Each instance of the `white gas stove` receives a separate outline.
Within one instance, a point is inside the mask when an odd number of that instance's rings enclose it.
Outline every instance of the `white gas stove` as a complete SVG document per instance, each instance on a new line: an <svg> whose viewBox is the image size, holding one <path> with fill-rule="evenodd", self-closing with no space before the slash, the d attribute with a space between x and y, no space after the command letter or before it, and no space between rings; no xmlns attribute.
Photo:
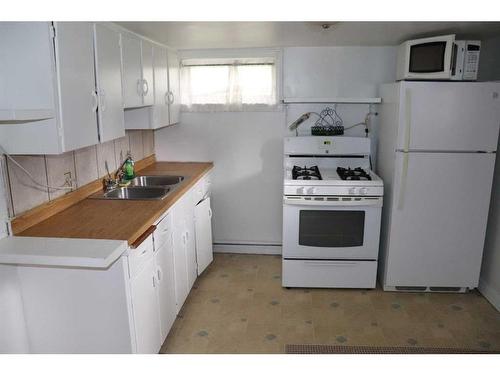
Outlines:
<svg viewBox="0 0 500 375"><path fill-rule="evenodd" d="M338 136L332 137L285 137L284 150L285 154L284 165L285 170L283 212L283 287L320 287L375 288L379 241L381 212L383 198L383 181L370 170L370 142L368 138Z"/></svg>

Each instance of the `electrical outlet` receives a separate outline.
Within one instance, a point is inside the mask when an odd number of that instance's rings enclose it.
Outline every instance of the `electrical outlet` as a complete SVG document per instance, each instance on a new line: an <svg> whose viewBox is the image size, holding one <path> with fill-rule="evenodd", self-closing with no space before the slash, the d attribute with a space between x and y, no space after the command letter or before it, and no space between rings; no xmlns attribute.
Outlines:
<svg viewBox="0 0 500 375"><path fill-rule="evenodd" d="M64 186L68 186L71 187L73 185L72 180L72 175L71 171L67 171L69 172L64 173L65 181Z"/></svg>

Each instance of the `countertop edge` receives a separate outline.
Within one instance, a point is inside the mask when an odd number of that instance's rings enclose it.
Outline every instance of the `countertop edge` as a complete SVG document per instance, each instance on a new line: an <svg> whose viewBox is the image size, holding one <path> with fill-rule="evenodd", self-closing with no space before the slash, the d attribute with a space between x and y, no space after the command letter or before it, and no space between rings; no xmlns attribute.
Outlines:
<svg viewBox="0 0 500 375"><path fill-rule="evenodd" d="M120 240L88 239L40 237L19 237L14 236L4 238L0 240L0 264L7 265L40 266L49 266L79 268L89 268L106 269L118 259L123 254L127 251L128 247L126 241ZM67 251L68 247L76 251L78 254L72 254L68 256ZM97 248L100 256L95 256L95 252L91 250Z"/></svg>

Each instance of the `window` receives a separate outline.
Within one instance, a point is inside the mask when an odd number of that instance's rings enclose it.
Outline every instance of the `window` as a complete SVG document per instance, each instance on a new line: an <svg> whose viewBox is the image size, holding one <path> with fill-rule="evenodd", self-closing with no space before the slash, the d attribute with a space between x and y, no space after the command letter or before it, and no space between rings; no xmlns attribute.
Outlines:
<svg viewBox="0 0 500 375"><path fill-rule="evenodd" d="M276 81L276 75L275 58L246 58L244 59L191 59L183 60L181 66L181 88L183 109L188 111L207 110L219 111L260 110L270 109L277 104Z"/></svg>

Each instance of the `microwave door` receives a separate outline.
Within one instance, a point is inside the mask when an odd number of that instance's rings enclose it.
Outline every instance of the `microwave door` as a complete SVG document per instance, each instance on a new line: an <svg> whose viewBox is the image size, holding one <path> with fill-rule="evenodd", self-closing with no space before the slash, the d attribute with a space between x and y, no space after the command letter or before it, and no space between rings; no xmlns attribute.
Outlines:
<svg viewBox="0 0 500 375"><path fill-rule="evenodd" d="M403 45L405 50L404 53L406 57L405 62L405 72L404 79L426 79L449 80L451 76L453 47L455 39L454 35L443 36L421 39L408 42Z"/></svg>

